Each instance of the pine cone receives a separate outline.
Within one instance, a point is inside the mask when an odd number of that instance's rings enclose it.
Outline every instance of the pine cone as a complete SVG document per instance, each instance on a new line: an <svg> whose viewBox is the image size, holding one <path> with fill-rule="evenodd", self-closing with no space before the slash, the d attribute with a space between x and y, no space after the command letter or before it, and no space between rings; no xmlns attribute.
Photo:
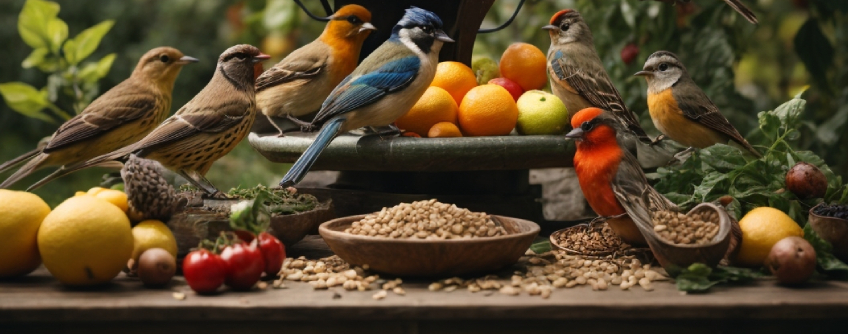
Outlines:
<svg viewBox="0 0 848 334"><path fill-rule="evenodd" d="M177 197L174 187L168 183L163 174L162 166L155 161L138 157L132 154L121 170L121 176L124 182L125 190L128 196L128 216L136 220L154 219L165 220L185 205L186 199Z"/></svg>

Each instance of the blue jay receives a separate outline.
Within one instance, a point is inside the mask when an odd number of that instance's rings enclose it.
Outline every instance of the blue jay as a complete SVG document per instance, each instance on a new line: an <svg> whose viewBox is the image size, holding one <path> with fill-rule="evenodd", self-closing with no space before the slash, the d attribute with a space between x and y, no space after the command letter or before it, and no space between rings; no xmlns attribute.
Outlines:
<svg viewBox="0 0 848 334"><path fill-rule="evenodd" d="M412 6L394 27L390 38L375 50L348 76L332 91L310 125L324 124L314 141L293 165L280 182L280 186L285 187L291 186L301 181L321 153L338 134L362 127L373 127L389 125L408 111L423 94L434 78L438 60L438 54L444 42L454 42L442 30L442 20L432 12Z"/></svg>

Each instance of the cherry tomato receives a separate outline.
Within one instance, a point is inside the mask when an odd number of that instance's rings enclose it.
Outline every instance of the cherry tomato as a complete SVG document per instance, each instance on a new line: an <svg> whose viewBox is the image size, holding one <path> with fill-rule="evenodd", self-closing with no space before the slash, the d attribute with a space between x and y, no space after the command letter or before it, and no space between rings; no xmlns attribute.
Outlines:
<svg viewBox="0 0 848 334"><path fill-rule="evenodd" d="M287 257L283 243L279 241L276 237L266 232L263 232L258 235L259 247L263 256L265 264L265 273L270 276L276 276L279 272L282 266L283 260Z"/></svg>
<svg viewBox="0 0 848 334"><path fill-rule="evenodd" d="M248 244L240 242L226 247L221 253L221 257L227 265L227 274L224 283L228 286L235 290L249 290L260 279L261 275L265 268L263 256L258 246L257 239Z"/></svg>
<svg viewBox="0 0 848 334"><path fill-rule="evenodd" d="M201 249L189 253L184 259L182 265L183 274L191 289L200 294L212 293L216 291L224 282L228 272L227 265L220 256L205 249Z"/></svg>

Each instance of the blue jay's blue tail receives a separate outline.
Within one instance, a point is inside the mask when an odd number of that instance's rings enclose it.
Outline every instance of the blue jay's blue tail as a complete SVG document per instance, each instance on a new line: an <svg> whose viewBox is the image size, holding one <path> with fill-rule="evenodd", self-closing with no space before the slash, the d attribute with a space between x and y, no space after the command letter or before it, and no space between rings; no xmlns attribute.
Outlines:
<svg viewBox="0 0 848 334"><path fill-rule="evenodd" d="M313 165L320 154L340 132L342 124L345 122L345 118L336 118L327 122L321 129L313 142L297 160L279 183L280 187L287 187L292 186L300 182Z"/></svg>

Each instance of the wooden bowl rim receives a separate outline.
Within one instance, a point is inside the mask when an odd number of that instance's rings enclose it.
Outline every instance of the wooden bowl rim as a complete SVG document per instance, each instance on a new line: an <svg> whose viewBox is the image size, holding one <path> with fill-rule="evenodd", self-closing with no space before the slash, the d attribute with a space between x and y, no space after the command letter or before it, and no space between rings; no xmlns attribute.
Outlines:
<svg viewBox="0 0 848 334"><path fill-rule="evenodd" d="M822 202L813 207L809 210L809 216L817 218L819 222L824 221L835 222L844 223L848 223L848 219L839 218L839 217L824 216L817 214L814 213L813 210L820 206L824 205L826 203Z"/></svg>
<svg viewBox="0 0 848 334"><path fill-rule="evenodd" d="M719 226L720 230L711 242L699 245L695 244L677 244L668 242L651 230L656 240L666 246L687 249L699 249L714 246L724 241L728 236L731 230L731 222L727 212L716 205L708 202L704 202L697 205L686 213L687 216L703 207L707 207L717 212L719 216Z"/></svg>
<svg viewBox="0 0 848 334"><path fill-rule="evenodd" d="M342 223L348 220L351 223L356 220L364 218L367 214L354 215L332 219L319 225L319 234L323 237L329 235L339 239L343 238L349 240L374 243L376 242L393 244L437 244L441 243L448 244L468 244L516 239L537 235L540 231L540 226L533 221L517 218L498 215L489 215L504 219L509 219L514 221L523 227L529 227L529 230L505 235L490 237L478 237L467 239L406 239L384 238L356 235L337 230L330 229L329 226L338 223Z"/></svg>

